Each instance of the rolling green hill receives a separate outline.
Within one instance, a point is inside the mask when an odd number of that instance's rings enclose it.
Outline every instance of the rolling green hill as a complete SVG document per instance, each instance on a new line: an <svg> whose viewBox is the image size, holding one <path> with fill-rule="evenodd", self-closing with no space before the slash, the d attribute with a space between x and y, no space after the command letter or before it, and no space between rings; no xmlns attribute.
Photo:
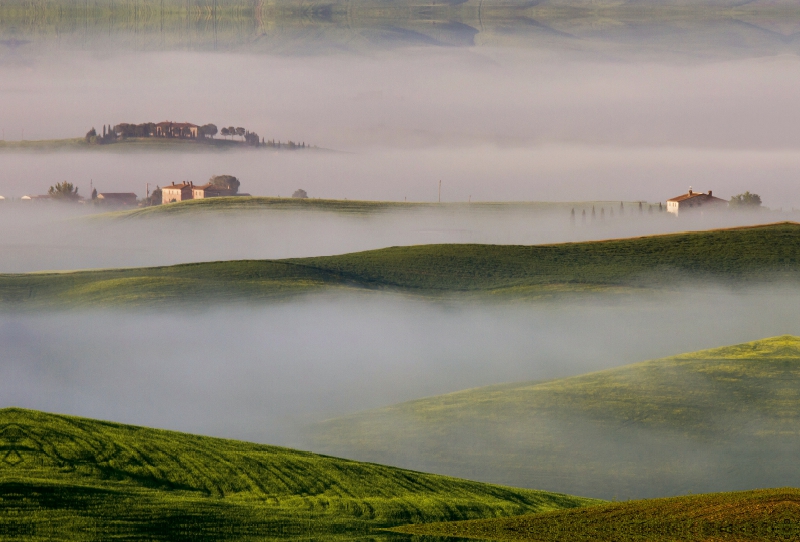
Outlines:
<svg viewBox="0 0 800 542"><path fill-rule="evenodd" d="M800 466L795 459L800 440L800 337L782 336L739 345L691 353L553 381L504 384L462 391L354 414L318 424L310 430L309 445L326 453L490 481L614 499L641 498L800 484Z"/></svg>
<svg viewBox="0 0 800 542"><path fill-rule="evenodd" d="M800 491L792 487L731 493L713 494L608 504L575 510L553 512L509 518L405 526L395 529L400 532L497 540L532 541L548 542L560 540L575 542L613 540L618 542L649 541L713 541L720 540L752 541L796 539L800 528Z"/></svg>
<svg viewBox="0 0 800 542"><path fill-rule="evenodd" d="M622 292L689 285L699 288L709 281L741 286L798 280L800 267L800 224L786 223L764 226L696 232L618 240L533 246L451 244L398 247L335 256L278 260L212 262L164 267L0 275L0 306L8 308L75 306L80 305L131 305L197 303L236 301L254 302L331 289L351 291L386 290L436 298L447 295L513 298L537 297L580 292Z"/></svg>
<svg viewBox="0 0 800 542"><path fill-rule="evenodd" d="M476 483L452 478L333 458L285 448L173 432L13 408L0 409L0 537L10 533L34 539L95 539L99 536L173 540L220 539L251 535L365 534L378 527L423 522L513 515L593 504L597 501L557 494Z"/></svg>
<svg viewBox="0 0 800 542"><path fill-rule="evenodd" d="M247 211L304 210L324 211L359 215L389 211L405 210L410 211L421 210L452 211L483 213L495 211L503 213L511 211L536 212L559 212L566 216L573 207L579 212L584 209L590 210L593 204L606 206L610 202L501 202L445 203L376 201L306 198L247 196L236 196L191 200L165 205L118 211L88 216L87 220L155 218L193 215L203 213L243 212ZM625 202L628 213L638 206L638 202ZM614 202L615 206L621 202Z"/></svg>

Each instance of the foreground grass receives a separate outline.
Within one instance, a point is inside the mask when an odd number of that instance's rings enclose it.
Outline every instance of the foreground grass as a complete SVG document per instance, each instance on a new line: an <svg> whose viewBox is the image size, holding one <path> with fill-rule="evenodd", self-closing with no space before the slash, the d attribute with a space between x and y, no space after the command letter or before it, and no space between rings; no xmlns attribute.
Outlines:
<svg viewBox="0 0 800 542"><path fill-rule="evenodd" d="M724 493L608 504L582 509L555 512L509 518L403 526L393 530L405 533L499 540L548 542L568 540L572 542L611 540L619 542L648 541L776 540L795 539L800 529L800 489L782 488L731 493Z"/></svg>
<svg viewBox="0 0 800 542"><path fill-rule="evenodd" d="M48 533L67 538L91 538L103 533L169 539L215 539L246 535L365 533L375 528L407 523L504 516L595 504L593 500L536 491L509 488L330 457L289 449L11 408L0 411L0 533L21 529L24 535L47 537Z"/></svg>
<svg viewBox="0 0 800 542"><path fill-rule="evenodd" d="M0 275L0 303L4 307L46 307L88 305L135 305L265 300L324 290L384 289L424 296L465 295L516 298L549 296L577 292L633 291L645 288L667 288L685 284L700 285L706 280L739 286L797 280L800 263L800 224L784 223L773 225L595 242L534 246L484 245L457 244L398 247L335 256L278 260L212 262L162 267Z"/></svg>
<svg viewBox="0 0 800 542"><path fill-rule="evenodd" d="M794 459L800 440L800 337L782 336L733 346L696 352L553 381L503 384L432 397L350 415L313 426L309 443L316 449L343 456L407 466L485 480L608 498L636 498L800 484L800 467Z"/></svg>

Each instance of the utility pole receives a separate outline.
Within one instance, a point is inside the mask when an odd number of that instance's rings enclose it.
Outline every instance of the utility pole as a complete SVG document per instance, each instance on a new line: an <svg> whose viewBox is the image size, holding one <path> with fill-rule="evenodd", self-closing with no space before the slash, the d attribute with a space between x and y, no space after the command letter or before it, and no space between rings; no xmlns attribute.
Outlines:
<svg viewBox="0 0 800 542"><path fill-rule="evenodd" d="M146 183L146 198L144 199L149 199L149 183L150 182Z"/></svg>
<svg viewBox="0 0 800 542"><path fill-rule="evenodd" d="M441 179L439 182L438 195L438 203L441 203L441 181L442 183Z"/></svg>

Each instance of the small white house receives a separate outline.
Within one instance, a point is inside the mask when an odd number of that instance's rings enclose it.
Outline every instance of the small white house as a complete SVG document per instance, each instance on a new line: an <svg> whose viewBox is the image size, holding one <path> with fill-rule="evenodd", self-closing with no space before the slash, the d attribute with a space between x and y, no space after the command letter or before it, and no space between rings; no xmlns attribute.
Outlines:
<svg viewBox="0 0 800 542"><path fill-rule="evenodd" d="M696 192L690 187L688 193L671 199L667 200L667 211L677 216L681 212L693 211L705 209L708 210L717 210L727 208L728 204L727 201L713 196L710 190L706 193Z"/></svg>

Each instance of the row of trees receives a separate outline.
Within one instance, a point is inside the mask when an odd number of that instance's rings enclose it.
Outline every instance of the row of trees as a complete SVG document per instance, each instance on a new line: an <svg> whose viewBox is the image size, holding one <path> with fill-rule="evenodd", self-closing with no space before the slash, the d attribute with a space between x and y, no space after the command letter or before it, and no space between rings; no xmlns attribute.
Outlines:
<svg viewBox="0 0 800 542"><path fill-rule="evenodd" d="M651 204L647 204L647 210L648 214L652 214L655 211L662 212L664 209L660 202L657 206ZM620 204L618 212L620 216L624 216L626 209L622 201ZM645 210L643 202L638 202L638 214L644 214ZM594 205L593 205L590 214L592 219L596 218L598 214ZM601 219L605 218L606 211L604 207L600 207L599 215ZM614 218L614 209L613 206L609 208L609 216ZM574 221L576 216L574 207L571 211L571 220ZM585 208L582 212L582 220L586 221L587 213ZM637 211L629 209L628 212L633 214Z"/></svg>
<svg viewBox="0 0 800 542"><path fill-rule="evenodd" d="M198 127L198 137L205 138L212 138L218 134L226 138L240 137L245 144L256 147L261 146L276 148L303 149L307 147L304 142L297 142L291 141L284 142L273 140L266 141L257 134L243 127L224 127L219 130L215 124L207 124ZM112 127L111 125L103 125L102 133L98 133L94 127L86 134L85 139L87 143L99 144L112 143L125 138L140 138L151 137L156 134L156 123L149 122L138 124L121 123Z"/></svg>
<svg viewBox="0 0 800 542"><path fill-rule="evenodd" d="M267 140L265 143L262 138L262 145L267 147L278 148L287 148L291 150L299 149L303 149L307 148L304 142L300 143L297 143L290 140L284 143L274 140Z"/></svg>
<svg viewBox="0 0 800 542"><path fill-rule="evenodd" d="M87 143L109 143L114 142L121 138L140 138L156 136L156 124L151 122L138 124L121 123L114 126L108 125L103 125L102 134L98 133L94 127L86 134L85 139ZM210 123L197 127L198 137L207 137L212 138L219 133L224 137L239 137L249 145L257 146L261 144L267 145L257 134L243 127L223 127L220 131L216 125Z"/></svg>
<svg viewBox="0 0 800 542"><path fill-rule="evenodd" d="M762 203L760 195L747 192L732 197L729 202L729 208L741 210L756 209L761 207ZM651 214L656 210L661 213L664 209L660 201L657 206L648 203L647 213ZM619 212L620 217L625 214L625 205L620 201ZM638 213L643 215L644 211L643 202L638 202ZM598 216L594 204L591 210L591 218L594 219ZM600 219L605 218L605 208L600 208ZM571 218L574 222L576 215L574 207L571 211ZM614 217L614 208L610 206L609 213L610 217ZM582 210L582 218L585 222L587 215L586 210Z"/></svg>

